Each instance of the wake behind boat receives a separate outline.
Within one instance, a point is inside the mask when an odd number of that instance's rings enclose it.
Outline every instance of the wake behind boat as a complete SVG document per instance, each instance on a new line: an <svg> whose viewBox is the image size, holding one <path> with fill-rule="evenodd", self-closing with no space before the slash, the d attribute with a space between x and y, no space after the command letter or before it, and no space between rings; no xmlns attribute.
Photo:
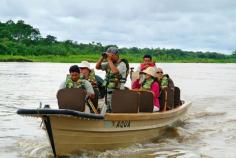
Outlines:
<svg viewBox="0 0 236 158"><path fill-rule="evenodd" d="M159 112L152 112L153 107L152 100L152 93L148 92L137 92L129 90L118 90L113 93L112 108L113 109L112 113L98 114L90 114L83 112L85 104L85 101L80 99L73 99L70 97L85 95L82 89L63 89L58 92L58 99L59 109L51 109L47 107L40 109L18 109L17 114L42 118L53 152L55 157L78 153L81 150L100 150L113 149L119 147L124 147L136 143L141 143L155 138L162 135L166 126L170 126L182 117L183 117L190 106L192 102L186 102L180 105L180 104L171 110ZM164 106L172 100L168 100L167 96L163 96L164 102Z"/></svg>

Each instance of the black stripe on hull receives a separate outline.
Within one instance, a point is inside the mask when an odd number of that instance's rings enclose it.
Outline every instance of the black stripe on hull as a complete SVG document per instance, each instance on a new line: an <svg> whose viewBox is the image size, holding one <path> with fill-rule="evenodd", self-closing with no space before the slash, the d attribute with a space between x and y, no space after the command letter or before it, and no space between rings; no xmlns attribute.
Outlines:
<svg viewBox="0 0 236 158"><path fill-rule="evenodd" d="M57 156L56 153L54 142L53 135L52 131L51 124L49 116L43 116L43 120L46 127L47 132L49 140L50 140L50 142L54 156L55 158Z"/></svg>

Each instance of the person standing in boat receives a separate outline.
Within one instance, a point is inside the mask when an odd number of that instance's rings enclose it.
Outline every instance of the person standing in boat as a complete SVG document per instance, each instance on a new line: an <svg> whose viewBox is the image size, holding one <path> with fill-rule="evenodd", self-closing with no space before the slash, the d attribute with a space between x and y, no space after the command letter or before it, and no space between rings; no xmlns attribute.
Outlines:
<svg viewBox="0 0 236 158"><path fill-rule="evenodd" d="M140 84L144 81L145 77L146 76L141 73L139 72L141 72L148 68L148 67L152 67L156 69L157 69L155 63L152 59L152 56L148 54L145 54L143 57L143 63L140 64L135 71L135 73L133 73L132 69L130 73L130 74L132 82L131 88L134 82L137 82L137 79L140 83ZM136 74L138 73L138 75L134 75ZM137 77L134 77L135 76Z"/></svg>
<svg viewBox="0 0 236 158"><path fill-rule="evenodd" d="M92 86L90 82L84 79L80 79L80 70L78 66L76 65L74 65L69 68L69 73L71 73L67 75L66 80L62 83L61 84L59 89L68 88L80 88L85 89L87 93L87 97L91 99L93 99L95 96L95 94ZM85 112L89 112L89 110L87 106L86 105Z"/></svg>
<svg viewBox="0 0 236 158"><path fill-rule="evenodd" d="M154 112L159 111L160 107L159 101L158 98L160 94L159 89L159 84L156 77L156 69L153 67L149 67L142 71L143 75L144 73L145 78L143 82L141 84L138 79L133 83L132 88L133 89L140 90L144 90L151 91L153 94L153 100L154 108L153 110Z"/></svg>
<svg viewBox="0 0 236 158"><path fill-rule="evenodd" d="M115 47L109 47L106 52L102 53L102 55L96 64L96 69L99 69L107 72L106 73L105 79L103 84L106 88L106 96L107 112L112 112L111 101L112 92L116 89L125 89L124 85L126 81L129 68L127 60L119 58L119 52L117 48Z"/></svg>

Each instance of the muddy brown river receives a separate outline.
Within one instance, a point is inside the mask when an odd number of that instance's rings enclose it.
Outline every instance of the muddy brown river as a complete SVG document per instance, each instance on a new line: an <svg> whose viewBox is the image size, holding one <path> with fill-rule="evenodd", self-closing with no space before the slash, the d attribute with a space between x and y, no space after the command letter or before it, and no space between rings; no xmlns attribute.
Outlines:
<svg viewBox="0 0 236 158"><path fill-rule="evenodd" d="M220 158L224 157L231 158L236 158L236 64L195 64L187 63L179 64L157 63L157 66L163 68L165 73L169 74L177 86L181 88L182 95L182 99L192 101L192 105L184 119L178 122L175 126L167 128L165 134L153 141L142 144L135 144L129 147L101 152L97 151L83 151L77 155L73 155L70 157L105 157L109 158L113 157L150 158L158 157L179 158ZM23 117L16 114L17 108L35 108L39 107L39 103L46 104L50 104L52 108L57 108L56 93L59 87L60 83L64 80L69 68L72 64L68 63L64 64L48 63L0 63L0 158L23 158L27 157L36 158L40 157L43 158L54 157L45 133L40 126L41 120L29 117ZM104 78L104 72L100 71L95 72ZM128 81L126 86L130 86L130 81ZM138 64L130 64L135 67Z"/></svg>

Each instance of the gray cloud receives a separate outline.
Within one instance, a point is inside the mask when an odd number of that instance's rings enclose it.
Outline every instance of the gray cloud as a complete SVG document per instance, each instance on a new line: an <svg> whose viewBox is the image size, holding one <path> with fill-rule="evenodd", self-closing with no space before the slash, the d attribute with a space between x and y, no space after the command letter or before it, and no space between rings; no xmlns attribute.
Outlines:
<svg viewBox="0 0 236 158"><path fill-rule="evenodd" d="M52 0L48 1L44 0L0 0L0 20L5 21L10 19L15 20L22 19L26 22L40 29L41 33L45 36L48 34L56 36L60 40L64 40L69 39L80 42L100 42L104 44L116 44L120 46L133 47L131 46L142 47L180 48L186 50L218 51L224 53L229 53L236 49L235 43L236 39L236 24L235 20L236 16L236 1L232 0L180 0L176 1L166 0L141 0L137 1L133 0L126 1L110 0L102 0L98 1L92 0Z"/></svg>

